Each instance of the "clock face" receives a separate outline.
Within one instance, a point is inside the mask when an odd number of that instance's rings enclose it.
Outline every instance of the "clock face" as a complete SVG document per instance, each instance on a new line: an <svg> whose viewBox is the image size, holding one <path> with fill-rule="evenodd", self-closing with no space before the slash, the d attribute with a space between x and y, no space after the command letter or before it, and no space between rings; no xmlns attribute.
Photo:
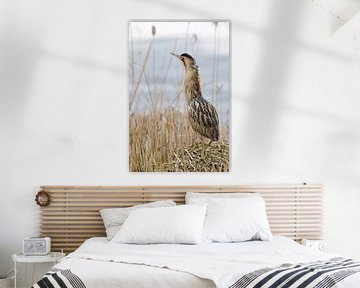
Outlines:
<svg viewBox="0 0 360 288"><path fill-rule="evenodd" d="M44 242L42 241L38 241L40 242L36 242L36 249L39 250L43 250L45 246Z"/></svg>
<svg viewBox="0 0 360 288"><path fill-rule="evenodd" d="M324 242L320 242L322 243L319 243L318 249L321 251L326 252L327 250L327 244Z"/></svg>

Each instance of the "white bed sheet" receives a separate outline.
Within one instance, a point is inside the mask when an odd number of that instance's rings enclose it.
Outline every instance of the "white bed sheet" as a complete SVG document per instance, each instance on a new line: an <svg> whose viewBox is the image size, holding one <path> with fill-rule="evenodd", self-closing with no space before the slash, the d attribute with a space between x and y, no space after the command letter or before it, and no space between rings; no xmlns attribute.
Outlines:
<svg viewBox="0 0 360 288"><path fill-rule="evenodd" d="M239 243L206 243L198 245L173 245L169 244L147 245L112 244L104 238L92 238L88 240L80 247L61 261L56 267L62 269L69 269L83 280L86 288L99 287L136 287L145 288L149 287L156 288L171 287L175 288L182 287L207 288L216 287L223 288L228 287L244 274L266 267L275 267L285 263L305 263L320 260L326 260L338 256L335 255L312 250L297 243L286 237L274 237L273 241L254 241ZM336 287L344 287L355 288L360 287L360 272L341 281Z"/></svg>
<svg viewBox="0 0 360 288"><path fill-rule="evenodd" d="M69 258L56 265L56 268L63 269L69 269L81 279L87 288L108 288L112 287L123 288L187 288L191 287L198 288L216 288L213 282L209 280L199 278L191 274L184 272L179 272L168 269L161 268L144 265L138 265L123 263L101 261L97 261L85 259Z"/></svg>

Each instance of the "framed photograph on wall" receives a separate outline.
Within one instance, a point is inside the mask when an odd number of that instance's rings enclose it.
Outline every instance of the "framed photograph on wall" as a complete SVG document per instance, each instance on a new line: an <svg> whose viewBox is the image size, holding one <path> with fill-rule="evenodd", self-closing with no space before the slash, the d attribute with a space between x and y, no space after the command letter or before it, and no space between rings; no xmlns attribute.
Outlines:
<svg viewBox="0 0 360 288"><path fill-rule="evenodd" d="M230 113L231 109L230 86L230 21L130 21L129 26L129 62L129 172L228 172L230 164L229 154L230 144Z"/></svg>

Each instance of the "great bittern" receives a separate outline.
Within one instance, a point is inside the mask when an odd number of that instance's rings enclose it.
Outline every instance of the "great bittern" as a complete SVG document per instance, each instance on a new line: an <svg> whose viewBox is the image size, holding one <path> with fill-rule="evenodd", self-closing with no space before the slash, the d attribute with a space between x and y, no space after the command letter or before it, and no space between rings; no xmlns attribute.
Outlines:
<svg viewBox="0 0 360 288"><path fill-rule="evenodd" d="M181 61L185 70L184 83L184 91L187 101L187 110L188 118L193 129L202 136L210 139L209 146L212 141L217 141L219 138L219 123L218 114L215 107L202 96L200 81L199 69L194 58L190 55L186 53L179 55L173 53L169 53Z"/></svg>

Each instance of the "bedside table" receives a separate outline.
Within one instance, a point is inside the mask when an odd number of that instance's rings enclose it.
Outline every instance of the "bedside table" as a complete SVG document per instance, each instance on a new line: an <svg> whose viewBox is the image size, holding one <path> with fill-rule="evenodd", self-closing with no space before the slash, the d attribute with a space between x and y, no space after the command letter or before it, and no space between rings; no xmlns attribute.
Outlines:
<svg viewBox="0 0 360 288"><path fill-rule="evenodd" d="M51 263L51 261L54 265L58 263L58 262L61 258L65 257L65 253L55 252L50 252L49 254L43 255L30 256L21 254L16 254L12 255L12 258L14 262L15 277L14 278L14 288L18 287L17 286L17 280L16 282L17 276L17 263L32 263L36 266L36 263L43 263L47 262ZM33 285L34 268L33 266L32 273L31 285Z"/></svg>
<svg viewBox="0 0 360 288"><path fill-rule="evenodd" d="M317 250L323 252L327 252L328 250L328 242L325 240L317 240L303 239L301 242L301 244L312 249Z"/></svg>

